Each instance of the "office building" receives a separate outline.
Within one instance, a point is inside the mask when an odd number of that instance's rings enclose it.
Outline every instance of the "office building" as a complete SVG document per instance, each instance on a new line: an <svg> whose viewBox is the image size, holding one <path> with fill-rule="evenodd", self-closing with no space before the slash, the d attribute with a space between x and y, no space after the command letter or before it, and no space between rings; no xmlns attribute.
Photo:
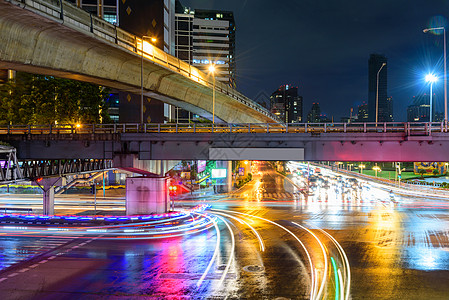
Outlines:
<svg viewBox="0 0 449 300"><path fill-rule="evenodd" d="M320 123L322 120L321 111L319 103L313 103L311 109L308 114L307 117L307 122L310 123Z"/></svg>
<svg viewBox="0 0 449 300"><path fill-rule="evenodd" d="M90 13L103 19L113 24L117 24L117 0L67 0L78 7L82 8Z"/></svg>
<svg viewBox="0 0 449 300"><path fill-rule="evenodd" d="M302 96L298 96L298 88L287 85L283 85L270 96L270 102L271 112L277 116L282 121L286 123L299 123L303 122L303 100Z"/></svg>
<svg viewBox="0 0 449 300"><path fill-rule="evenodd" d="M235 60L235 32L236 30L234 16L233 12L226 11L195 9L195 10L185 7L177 0L176 6L175 23L175 34L176 46L175 55L179 58L188 62L207 74L210 63L216 66L215 79L227 84L232 87L236 87L235 76L236 69Z"/></svg>
<svg viewBox="0 0 449 300"><path fill-rule="evenodd" d="M175 53L175 0L78 0L68 0L68 1L92 14L120 27L120 28L133 34L139 37L146 36L156 37L157 41L154 44L159 48L172 55Z"/></svg>
<svg viewBox="0 0 449 300"><path fill-rule="evenodd" d="M394 122L393 113L393 98L390 96L391 97L387 97L386 105L387 111L386 109L387 115L387 120L388 118L390 122Z"/></svg>
<svg viewBox="0 0 449 300"><path fill-rule="evenodd" d="M387 58L383 55L375 54L371 54L368 63L368 119L371 123L376 121L376 97L378 94L378 122L390 122L393 120L392 99L388 102L387 97L387 69L388 71Z"/></svg>
<svg viewBox="0 0 449 300"><path fill-rule="evenodd" d="M156 38L156 42L150 42L170 55L175 55L175 0L123 0L119 1L118 20L119 27L135 35L140 37L144 36ZM175 107L157 100L145 97L144 102L145 107L144 116L144 121L156 123L172 122L175 118ZM140 98L126 93L121 93L120 98L120 107L121 111L126 109L128 112L121 112L120 117L120 122L132 122L135 114L136 109L135 104L140 104Z"/></svg>
<svg viewBox="0 0 449 300"><path fill-rule="evenodd" d="M194 11L189 8L185 7L178 1L176 1L175 20L175 56L182 60L192 64L193 56L193 29Z"/></svg>
<svg viewBox="0 0 449 300"><path fill-rule="evenodd" d="M358 106L357 117L357 121L360 122L368 122L368 103L367 105L364 101L362 104Z"/></svg>
<svg viewBox="0 0 449 300"><path fill-rule="evenodd" d="M429 98L430 98L428 94L424 94L416 97L413 97L412 104L407 107L407 122L429 122L430 116L430 105Z"/></svg>
<svg viewBox="0 0 449 300"><path fill-rule="evenodd" d="M119 1L118 22L119 27L139 37L147 36L156 38L156 42L152 43L159 48L172 55L175 55L175 0L131 0L123 1Z"/></svg>
<svg viewBox="0 0 449 300"><path fill-rule="evenodd" d="M175 0L70 0L68 1L94 15L103 19L138 37L147 36L156 38L155 46L172 55L175 55L175 41L174 24ZM120 103L119 108L114 108L114 118L116 110L120 110L120 122L140 122L140 95L135 95L123 92L116 91ZM163 122L171 119L174 111L174 107L157 100L145 98L144 107L144 122Z"/></svg>

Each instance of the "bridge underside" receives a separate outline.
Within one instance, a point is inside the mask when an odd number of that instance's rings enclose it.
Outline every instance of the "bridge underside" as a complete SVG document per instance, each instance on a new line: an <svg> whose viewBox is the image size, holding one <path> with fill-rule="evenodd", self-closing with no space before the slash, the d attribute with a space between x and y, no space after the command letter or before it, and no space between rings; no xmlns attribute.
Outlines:
<svg viewBox="0 0 449 300"><path fill-rule="evenodd" d="M118 155L127 154L135 154L141 160L234 160L242 159L257 160L294 160L317 161L373 161L377 162L388 161L449 161L449 139L445 133L435 133L431 136L406 136L401 133L377 133L352 135L346 134L323 134L316 136L306 133L284 133L280 134L270 133L235 133L220 134L216 133L176 134L151 134L127 133L125 134L99 134L91 135L87 134L63 135L17 135L3 136L3 140L17 148L17 156L21 159L57 159L80 158L112 159Z"/></svg>
<svg viewBox="0 0 449 300"><path fill-rule="evenodd" d="M89 82L140 95L141 81L141 58L136 42L133 49L128 50L117 43L117 36L115 42L98 38L98 34L90 33L88 26L84 31L67 21L67 17L62 20L57 17L40 16L27 6L19 2L15 5L4 0L0 0L0 68L12 69L27 72L54 76ZM152 98L180 107L207 118L211 118L212 104L212 90L210 86L195 81L177 71L145 59L143 66L143 84L145 97ZM217 92L215 106L216 119L228 122L242 123L259 122L275 122L274 120L222 92ZM86 19L89 23L89 14L63 1L64 15L72 14L81 20ZM124 32L115 28L115 34L121 33L127 37ZM96 32L100 29L91 27L91 31ZM94 20L98 25L102 25L99 20Z"/></svg>

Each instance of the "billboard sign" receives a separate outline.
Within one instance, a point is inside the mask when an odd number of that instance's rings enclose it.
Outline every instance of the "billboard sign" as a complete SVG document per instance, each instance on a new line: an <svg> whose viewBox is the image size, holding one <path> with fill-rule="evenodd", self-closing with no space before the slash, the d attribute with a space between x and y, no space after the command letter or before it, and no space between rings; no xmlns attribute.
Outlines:
<svg viewBox="0 0 449 300"><path fill-rule="evenodd" d="M211 178L214 179L226 178L227 176L227 169L212 169L211 172Z"/></svg>
<svg viewBox="0 0 449 300"><path fill-rule="evenodd" d="M198 160L197 163L197 172L199 173L203 172L206 168L207 162L206 160Z"/></svg>

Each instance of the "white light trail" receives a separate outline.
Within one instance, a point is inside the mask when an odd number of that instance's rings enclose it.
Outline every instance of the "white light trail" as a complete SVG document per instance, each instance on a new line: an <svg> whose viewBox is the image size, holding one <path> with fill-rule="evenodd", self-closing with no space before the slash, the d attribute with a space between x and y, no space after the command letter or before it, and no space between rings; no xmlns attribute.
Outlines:
<svg viewBox="0 0 449 300"><path fill-rule="evenodd" d="M217 214L231 218L237 220L239 223L247 225L253 232L257 238L258 239L261 251L264 252L265 248L264 243L262 238L255 228L249 224L249 223L244 220L233 216L228 214L216 212L214 213Z"/></svg>
<svg viewBox="0 0 449 300"><path fill-rule="evenodd" d="M212 257L208 265L196 285L197 285L197 288L199 288L207 275L214 261L218 255L221 240L220 231L216 222L211 218L205 215L202 215L208 218L213 222L215 230L216 230L216 244L214 252Z"/></svg>
<svg viewBox="0 0 449 300"><path fill-rule="evenodd" d="M331 239L334 244L336 245L337 249L342 257L343 257L344 267L346 270L347 277L345 282L344 283L346 290L345 296L344 299L347 300L349 299L350 290L351 276L349 261L345 252L342 247L333 236L328 233L322 229L317 227L318 231L319 230Z"/></svg>
<svg viewBox="0 0 449 300"><path fill-rule="evenodd" d="M220 220L224 222L228 229L230 233L231 237L231 250L227 264L225 270L224 270L219 282L219 286L221 286L223 283L226 276L229 271L230 266L234 257L235 247L235 240L234 233L228 222L221 217L217 216Z"/></svg>
<svg viewBox="0 0 449 300"><path fill-rule="evenodd" d="M240 214L260 219L279 227L284 230L286 231L296 239L305 251L310 266L311 280L311 284L310 299L316 299L312 296L314 296L314 291L316 284L316 282L314 268L311 258L310 254L300 239L292 232L290 230L279 224L270 220L260 217L240 212L226 210L218 209L211 209L214 211L223 211L231 213Z"/></svg>
<svg viewBox="0 0 449 300"><path fill-rule="evenodd" d="M325 284L327 280L328 266L328 261L326 252L323 244L321 241L312 231L305 227L295 222L292 222L292 223L301 228L305 230L313 236L319 244L321 248L323 255L325 268L324 269L323 278L321 283L320 288L317 295L316 294L316 299L320 299L323 291L324 289Z"/></svg>

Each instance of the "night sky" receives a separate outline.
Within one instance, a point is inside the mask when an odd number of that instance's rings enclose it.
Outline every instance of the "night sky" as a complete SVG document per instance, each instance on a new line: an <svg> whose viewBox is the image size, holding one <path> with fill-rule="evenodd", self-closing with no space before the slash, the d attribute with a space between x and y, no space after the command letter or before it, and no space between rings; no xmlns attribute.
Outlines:
<svg viewBox="0 0 449 300"><path fill-rule="evenodd" d="M429 86L424 81L425 74L432 71L442 79L433 86L436 94L434 104L438 111L443 111L443 34L425 34L421 31L428 26L446 26L449 13L449 0L378 0L374 1L354 0L339 1L323 0L280 0L276 1L260 0L180 0L184 5L192 8L217 9L234 11L236 22L237 89L252 99L268 96L281 85L286 83L299 87L299 92L304 98L304 118L307 114L313 102L319 102L323 113L338 123L341 116L349 116L351 106L356 111L358 106L364 101L368 102L368 59L370 53L378 53L386 55L388 60L388 95L394 98L394 121L406 121L406 108L412 101L413 96L429 91Z"/></svg>

